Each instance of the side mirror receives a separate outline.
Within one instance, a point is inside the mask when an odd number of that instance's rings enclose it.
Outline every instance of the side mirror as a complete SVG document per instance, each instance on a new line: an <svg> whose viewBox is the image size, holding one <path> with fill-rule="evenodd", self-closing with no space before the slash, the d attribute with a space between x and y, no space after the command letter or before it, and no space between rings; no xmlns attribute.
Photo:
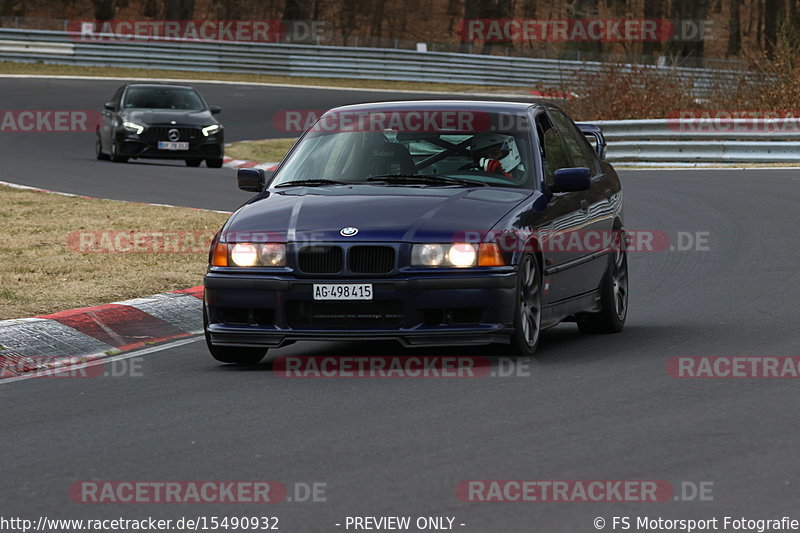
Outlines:
<svg viewBox="0 0 800 533"><path fill-rule="evenodd" d="M274 174L274 171L266 171L261 169L245 168L237 170L237 180L238 188L244 191L253 192L262 192L268 179Z"/></svg>
<svg viewBox="0 0 800 533"><path fill-rule="evenodd" d="M210 107L209 105L209 110L213 116L213 114L218 114L222 111L220 107L215 105L211 105Z"/></svg>
<svg viewBox="0 0 800 533"><path fill-rule="evenodd" d="M556 170L554 174L554 184L552 192L556 193L588 190L591 186L591 173L589 169L584 167L578 167L574 168L564 168Z"/></svg>
<svg viewBox="0 0 800 533"><path fill-rule="evenodd" d="M114 111L116 110L116 105L113 101L109 101L104 104L104 108L105 110Z"/></svg>
<svg viewBox="0 0 800 533"><path fill-rule="evenodd" d="M607 143L600 127L592 124L582 123L575 124L586 137L591 137L594 142L594 148L600 158L605 160Z"/></svg>

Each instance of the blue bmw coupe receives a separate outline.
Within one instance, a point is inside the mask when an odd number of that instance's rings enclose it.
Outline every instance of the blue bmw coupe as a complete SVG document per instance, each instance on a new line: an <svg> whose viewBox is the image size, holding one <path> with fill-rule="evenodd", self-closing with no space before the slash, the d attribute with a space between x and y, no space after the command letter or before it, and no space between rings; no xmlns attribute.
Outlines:
<svg viewBox="0 0 800 533"><path fill-rule="evenodd" d="M628 281L621 183L613 167L604 160L605 139L597 126L575 123L557 107L546 103L459 101L408 101L353 105L330 110L305 132L274 172L242 168L237 175L239 188L257 194L232 215L213 241L205 280L204 315L206 341L213 357L225 363L256 364L269 350L301 340L397 340L407 347L504 344L513 355L533 355L542 330L564 321L575 321L581 333L610 333L622 330L627 314Z"/></svg>

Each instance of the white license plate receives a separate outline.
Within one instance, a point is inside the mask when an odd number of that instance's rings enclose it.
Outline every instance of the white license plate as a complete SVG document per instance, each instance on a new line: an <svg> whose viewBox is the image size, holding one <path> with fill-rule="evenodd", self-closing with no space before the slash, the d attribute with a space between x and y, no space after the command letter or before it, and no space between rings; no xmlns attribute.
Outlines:
<svg viewBox="0 0 800 533"><path fill-rule="evenodd" d="M189 150L189 142L180 142L162 141L158 141L158 149L165 150L171 150L175 151L184 150Z"/></svg>
<svg viewBox="0 0 800 533"><path fill-rule="evenodd" d="M372 300L373 293L372 290L372 284L313 284L314 300Z"/></svg>

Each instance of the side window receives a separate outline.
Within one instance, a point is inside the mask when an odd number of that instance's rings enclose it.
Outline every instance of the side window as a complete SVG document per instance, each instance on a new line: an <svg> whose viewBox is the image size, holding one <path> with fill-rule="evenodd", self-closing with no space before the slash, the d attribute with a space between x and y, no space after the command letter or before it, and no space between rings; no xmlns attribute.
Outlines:
<svg viewBox="0 0 800 533"><path fill-rule="evenodd" d="M597 160L594 155L594 151L583 134L578 131L572 122L566 115L559 111L554 109L550 109L550 114L564 140L567 149L571 155L576 167L585 167L590 169L594 175L599 173L600 169Z"/></svg>
<svg viewBox="0 0 800 533"><path fill-rule="evenodd" d="M555 171L561 168L570 168L574 166L570 153L567 149L560 133L544 115L539 115L536 119L537 134L540 139L544 173L547 186L551 188L554 182L554 175Z"/></svg>

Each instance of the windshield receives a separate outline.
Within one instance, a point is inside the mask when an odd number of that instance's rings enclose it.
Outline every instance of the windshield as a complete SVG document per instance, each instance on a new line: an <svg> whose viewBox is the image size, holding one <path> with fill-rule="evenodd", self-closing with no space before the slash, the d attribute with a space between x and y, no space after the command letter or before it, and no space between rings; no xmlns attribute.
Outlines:
<svg viewBox="0 0 800 533"><path fill-rule="evenodd" d="M164 109L187 110L195 110L200 111L205 109L205 105L197 92L189 88L161 87L130 87L126 93L123 105L124 108L129 109L139 108L144 109Z"/></svg>
<svg viewBox="0 0 800 533"><path fill-rule="evenodd" d="M273 181L270 187L322 180L347 184L358 183L387 184L414 186L430 185L451 186L488 185L506 187L531 188L534 183L527 131L433 132L411 132L394 129L382 129L378 131L319 131L313 127L292 153Z"/></svg>

